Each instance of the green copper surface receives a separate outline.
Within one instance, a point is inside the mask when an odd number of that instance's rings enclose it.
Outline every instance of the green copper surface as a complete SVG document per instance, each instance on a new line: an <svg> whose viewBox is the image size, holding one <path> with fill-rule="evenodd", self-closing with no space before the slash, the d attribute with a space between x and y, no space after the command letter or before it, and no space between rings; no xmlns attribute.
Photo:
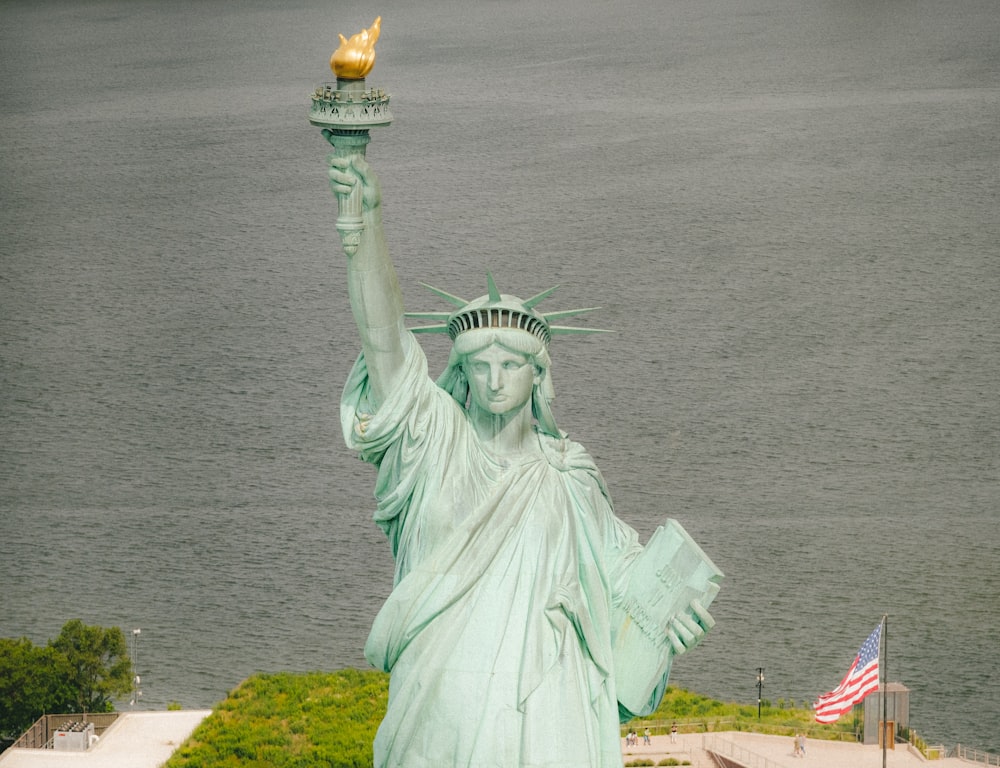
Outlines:
<svg viewBox="0 0 1000 768"><path fill-rule="evenodd" d="M391 673L388 708L374 743L375 768L511 767L536 768L621 768L619 721L654 710L666 687L672 659L696 645L715 622L707 611L723 575L675 521L669 521L643 548L635 531L615 515L608 490L591 456L555 425L549 344L552 334L593 331L553 326L549 321L590 311L582 309L541 313L537 306L554 288L523 300L500 292L489 275L486 295L470 302L428 285L453 311L409 313L436 325L406 329L402 299L382 227L381 187L363 155L334 153L329 159L331 188L340 200L356 200L360 224L347 248L347 286L363 348L341 397L341 420L346 444L377 469L375 522L386 534L395 560L394 588L375 619L364 651L370 663ZM454 340L445 373L432 381L415 332L448 332Z"/></svg>

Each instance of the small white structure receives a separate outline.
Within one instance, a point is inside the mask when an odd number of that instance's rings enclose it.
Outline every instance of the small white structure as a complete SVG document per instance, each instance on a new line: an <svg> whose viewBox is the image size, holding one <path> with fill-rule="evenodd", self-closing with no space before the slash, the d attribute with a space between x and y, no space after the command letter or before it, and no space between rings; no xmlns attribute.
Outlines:
<svg viewBox="0 0 1000 768"><path fill-rule="evenodd" d="M53 738L53 749L59 751L82 751L87 750L92 742L96 737L93 723L69 722L54 731Z"/></svg>
<svg viewBox="0 0 1000 768"><path fill-rule="evenodd" d="M893 738L899 729L909 728L909 699L910 689L898 682L888 682L885 686L885 707L890 736L889 749L893 744ZM863 704L864 744L880 744L879 731L883 716L883 708L882 691L877 695L873 694L866 697Z"/></svg>
<svg viewBox="0 0 1000 768"><path fill-rule="evenodd" d="M210 709L159 712L151 711L122 713L91 748L77 751L36 748L11 748L0 754L0 768L157 768L162 765L203 719L210 714Z"/></svg>

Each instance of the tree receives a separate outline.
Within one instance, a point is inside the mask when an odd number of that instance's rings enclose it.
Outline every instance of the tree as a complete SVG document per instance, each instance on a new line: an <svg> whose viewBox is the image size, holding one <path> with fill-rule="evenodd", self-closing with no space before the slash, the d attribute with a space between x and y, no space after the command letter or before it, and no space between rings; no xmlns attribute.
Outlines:
<svg viewBox="0 0 1000 768"><path fill-rule="evenodd" d="M34 645L26 638L12 639L0 638L0 735L13 736L21 733L43 714L112 711L111 697L130 692L133 674L124 633L118 627L106 628L85 625L79 620L71 620L64 625L58 638L43 647Z"/></svg>
<svg viewBox="0 0 1000 768"><path fill-rule="evenodd" d="M113 710L111 699L116 695L126 695L132 688L132 664L129 656L125 635L119 627L104 628L97 626L88 626L78 619L73 619L64 625L58 638L48 645L64 655L70 667L70 687L75 695L76 711L91 712L104 712Z"/></svg>
<svg viewBox="0 0 1000 768"><path fill-rule="evenodd" d="M64 656L54 649L34 646L28 638L12 639L0 638L0 735L16 736L25 730L44 713L65 711L74 697L68 686L70 667Z"/></svg>

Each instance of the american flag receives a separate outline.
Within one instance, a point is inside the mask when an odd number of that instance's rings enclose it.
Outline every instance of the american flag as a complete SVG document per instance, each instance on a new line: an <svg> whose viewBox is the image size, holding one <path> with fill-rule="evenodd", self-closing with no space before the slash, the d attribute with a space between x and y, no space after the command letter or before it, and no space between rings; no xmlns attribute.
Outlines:
<svg viewBox="0 0 1000 768"><path fill-rule="evenodd" d="M881 622L862 645L845 677L836 689L820 696L814 705L815 717L816 721L822 723L832 723L837 721L841 715L850 710L854 705L879 688L879 654L882 625Z"/></svg>

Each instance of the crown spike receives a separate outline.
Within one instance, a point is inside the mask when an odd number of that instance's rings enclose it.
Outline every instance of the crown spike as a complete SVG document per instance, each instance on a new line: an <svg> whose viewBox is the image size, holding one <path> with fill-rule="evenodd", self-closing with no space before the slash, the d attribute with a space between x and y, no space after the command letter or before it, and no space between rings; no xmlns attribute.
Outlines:
<svg viewBox="0 0 1000 768"><path fill-rule="evenodd" d="M498 290L494 281L494 279L491 273L487 272L488 293L490 301L495 302L501 301L501 295Z"/></svg>
<svg viewBox="0 0 1000 768"><path fill-rule="evenodd" d="M547 346L553 335L605 333L612 333L612 330L551 325L551 321L596 311L597 307L581 308L541 313L534 310L535 306L556 291L559 286L554 286L525 301L513 296L504 297L498 290L492 273L487 272L488 295L470 302L426 283L420 283L434 294L459 308L457 312L405 312L404 317L433 321L431 325L411 327L413 333L446 333L454 340L461 334L472 330L489 328L521 330L535 336Z"/></svg>
<svg viewBox="0 0 1000 768"><path fill-rule="evenodd" d="M584 308L564 310L542 313L542 315L546 321L559 320L565 318L595 311L601 309L598 307L591 307L589 308Z"/></svg>
<svg viewBox="0 0 1000 768"><path fill-rule="evenodd" d="M534 308L539 303L556 291L559 287L558 284L530 298L523 302L524 306L530 309Z"/></svg>
<svg viewBox="0 0 1000 768"><path fill-rule="evenodd" d="M409 318L429 320L435 320L441 322L447 322L451 315L449 312L429 311L417 311L415 312L404 312L404 317Z"/></svg>
<svg viewBox="0 0 1000 768"><path fill-rule="evenodd" d="M421 283L419 284L446 301L457 307L463 307L465 306L470 302L425 283Z"/></svg>
<svg viewBox="0 0 1000 768"><path fill-rule="evenodd" d="M615 331L607 329L586 328L563 326L550 326L550 331L552 335L580 335L596 333L614 333Z"/></svg>

